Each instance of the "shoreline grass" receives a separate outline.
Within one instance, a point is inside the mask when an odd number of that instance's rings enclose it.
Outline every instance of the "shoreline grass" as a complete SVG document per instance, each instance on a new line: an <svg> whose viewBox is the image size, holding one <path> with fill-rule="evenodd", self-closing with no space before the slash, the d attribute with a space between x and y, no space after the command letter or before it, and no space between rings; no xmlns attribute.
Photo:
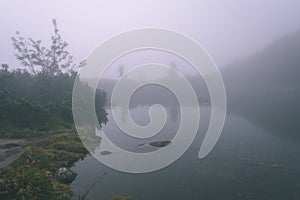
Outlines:
<svg viewBox="0 0 300 200"><path fill-rule="evenodd" d="M69 184L64 183L57 181L54 177L55 171L61 167L70 167L77 161L84 158L88 152L82 143L78 135L73 132L64 132L36 139L25 144L23 144L24 152L14 161L10 164L0 169L0 192L1 199L30 199L34 200L37 199L41 200L46 199L60 200L65 199L65 200L70 199L73 193Z"/></svg>

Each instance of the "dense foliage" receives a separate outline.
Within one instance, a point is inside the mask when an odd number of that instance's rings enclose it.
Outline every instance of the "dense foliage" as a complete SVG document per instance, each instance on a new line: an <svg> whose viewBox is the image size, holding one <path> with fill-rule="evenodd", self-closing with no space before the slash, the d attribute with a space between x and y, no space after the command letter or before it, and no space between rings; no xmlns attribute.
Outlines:
<svg viewBox="0 0 300 200"><path fill-rule="evenodd" d="M72 93L73 85L76 75L75 71L71 74L65 73L61 73L53 76L47 73L41 72L33 75L25 70L17 70L9 71L4 65L0 71L0 124L1 128L0 132L0 136L5 137L28 137L46 134L50 130L54 131L63 128L69 128L73 126L72 107ZM97 115L100 123L105 123L107 120L104 108L106 101L106 94L101 91L97 91L96 96L96 105ZM84 88L87 92L93 92L83 82Z"/></svg>
<svg viewBox="0 0 300 200"><path fill-rule="evenodd" d="M54 18L53 23L54 31L50 41L50 47L43 46L41 41L30 38L27 39L21 36L19 31L16 32L16 36L12 37L12 43L15 49L15 55L24 69L10 70L8 65L4 64L1 65L0 74L0 137L29 137L46 134L49 130L54 131L63 128L69 128L73 125L72 106L72 95L73 85L77 74L75 70L83 65L77 65L73 63L73 58L67 50L68 44L62 38L59 32L56 20ZM106 123L107 119L104 107L106 103L106 94L97 89L95 107L99 123ZM88 97L93 92L89 86L83 82L79 81L83 91ZM80 114L89 120L88 116L83 115L87 112L82 108ZM92 102L84 97L77 99L88 103ZM96 123L91 120L86 123Z"/></svg>
<svg viewBox="0 0 300 200"><path fill-rule="evenodd" d="M7 137L17 137L21 138L30 137L35 141L25 144L24 151L19 158L12 163L0 169L0 199L36 200L51 199L59 200L71 198L72 191L69 185L59 181L54 178L54 174L60 167L71 167L73 163L79 159L84 157L88 152L87 148L83 145L78 135L74 133L74 123L72 111L72 96L73 86L76 79L76 84L80 86L85 96L76 99L76 101L83 101L83 108L75 108L80 114L85 117L83 123L80 128L86 132L84 139L89 145L89 150L99 145L100 139L96 137L92 128L96 123L92 117L86 112L85 107L91 107L92 100L85 98L92 96L95 92L95 108L98 121L100 125L107 122L107 114L104 108L106 101L106 93L100 90L94 91L90 88L88 84L76 78L78 74L75 70L77 66L73 62L73 58L66 49L67 43L61 38L55 20L53 20L54 34L51 38L51 45L49 48L42 46L42 41L22 38L19 32L12 39L13 45L15 49L15 55L25 69L19 69L11 70L7 64L2 64L0 70L0 138ZM44 137L33 138L36 136L42 136Z"/></svg>

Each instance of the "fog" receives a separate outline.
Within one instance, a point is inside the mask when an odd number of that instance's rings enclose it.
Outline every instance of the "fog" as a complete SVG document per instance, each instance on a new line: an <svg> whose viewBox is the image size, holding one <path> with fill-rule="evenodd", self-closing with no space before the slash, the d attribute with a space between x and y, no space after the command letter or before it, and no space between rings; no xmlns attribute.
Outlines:
<svg viewBox="0 0 300 200"><path fill-rule="evenodd" d="M222 71L224 80L227 90L227 94L229 105L229 110L239 114L249 119L253 122L274 133L282 137L300 141L299 128L300 107L298 104L300 101L300 39L300 31L290 34L271 44L243 61L235 63Z"/></svg>
<svg viewBox="0 0 300 200"><path fill-rule="evenodd" d="M199 1L193 0L189 1L169 0L154 2L149 0L119 1L78 1L42 1L35 0L23 1L14 0L1 2L0 22L1 26L0 51L0 62L9 64L13 67L19 67L18 63L13 56L13 49L10 39L18 29L24 36L42 40L46 45L52 32L51 19L56 18L63 38L69 43L69 49L78 62L87 57L91 51L105 40L121 32L142 27L158 27L171 29L190 36L205 47L220 68L242 58L249 56L266 45L287 34L300 29L300 4L298 0L281 1L264 0L266 1L254 0L240 1L236 0L218 1Z"/></svg>
<svg viewBox="0 0 300 200"><path fill-rule="evenodd" d="M124 199L140 199L146 200L161 199L247 199L252 200L279 199L300 199L300 156L300 127L300 16L300 0L223 0L193 0L187 1L173 0L153 1L149 0L67 1L10 0L1 2L0 23L1 27L0 52L0 199L123 199L115 195L133 197ZM225 114L225 95L220 95L212 100L204 80L190 63L177 55L162 50L146 49L130 52L112 61L100 79L94 70L86 70L78 76L67 56L73 55L76 63L86 59L102 43L117 34L142 27L155 27L173 30L192 38L206 49L222 75L227 97L227 108ZM20 38L15 39L14 48L11 40L18 30L22 37L41 41L47 49L40 48L38 41L36 49L29 52ZM133 71L136 67L148 63L160 63L162 71ZM175 151L154 161L155 153L173 146L182 150L178 155ZM144 128L155 121L164 126L151 136ZM136 165L127 155L143 153L151 155ZM27 70L13 70L23 68L14 55L14 49L19 50L21 62L30 58ZM213 147L205 158L198 153L209 140L213 141ZM128 126L137 130L135 135L121 128L129 121L144 127ZM224 127L222 119L217 119L218 123L211 123L215 112L220 111L226 115ZM223 128L215 138L206 132L211 126ZM151 111L155 104L163 105L165 112ZM52 19L56 19L59 29L53 34ZM148 171L139 169L140 164L156 167ZM121 168L115 168L105 163L105 159L113 161ZM213 79L208 86L222 84L217 79ZM218 78L207 71L204 78ZM171 83L171 87L158 85L162 82ZM171 159L170 163L160 168L160 164ZM181 73L188 81L180 82L182 78L177 72ZM98 59L90 61L98 67ZM215 137L219 129L211 129ZM69 42L67 52L63 41ZM201 119L195 113L200 109ZM120 89L113 93L116 84ZM134 75L126 74L131 69ZM181 128L182 122L186 123L185 128ZM141 173L134 175L122 172ZM112 53L106 50L102 55ZM187 144L185 150L180 144ZM138 88L132 86L145 84ZM211 89L214 98L216 92ZM177 137L179 130L182 137ZM121 148L110 148L115 145ZM186 143L191 138L190 144Z"/></svg>
<svg viewBox="0 0 300 200"><path fill-rule="evenodd" d="M267 0L262 2L258 0L250 1L191 1L187 2L168 0L160 2L144 1L84 1L53 1L43 2L31 0L26 2L14 0L1 4L0 23L2 27L1 34L0 63L9 64L12 69L20 67L20 65L14 57L14 53L10 38L19 30L23 36L42 40L44 44L48 44L52 31L51 22L53 18L57 19L59 28L63 37L69 44L69 49L77 62L87 58L91 51L108 38L125 31L143 27L157 27L175 30L193 38L206 49L221 71L225 83L228 100L228 113L232 112L260 125L264 128L283 137L299 140L299 135L294 130L299 128L297 121L299 117L299 96L300 31L300 2L296 0L284 1L275 1ZM145 50L129 54L118 59L112 65L105 73L98 87L105 90L110 98L112 89L120 75L138 65L150 62L156 62L165 64L177 69L183 73L191 83L196 93L200 103L210 105L209 95L204 83L190 64L178 57L166 52ZM149 104L160 100L164 105L170 105L174 107L169 96L150 88L134 98L132 107L142 104ZM159 78L173 78L168 74L161 74ZM139 80L131 80L132 83Z"/></svg>

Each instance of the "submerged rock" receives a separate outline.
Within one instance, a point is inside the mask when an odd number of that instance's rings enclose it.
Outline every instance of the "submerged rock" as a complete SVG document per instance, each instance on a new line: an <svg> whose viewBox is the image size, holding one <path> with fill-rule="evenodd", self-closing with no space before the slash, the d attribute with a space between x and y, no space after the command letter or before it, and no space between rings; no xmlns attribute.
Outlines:
<svg viewBox="0 0 300 200"><path fill-rule="evenodd" d="M112 200L133 200L129 197L117 196L113 196Z"/></svg>
<svg viewBox="0 0 300 200"><path fill-rule="evenodd" d="M107 151L103 151L99 154L104 155L108 155L112 153L113 152Z"/></svg>
<svg viewBox="0 0 300 200"><path fill-rule="evenodd" d="M157 141L153 142L150 142L149 145L155 147L164 147L170 144L172 142L170 141Z"/></svg>
<svg viewBox="0 0 300 200"><path fill-rule="evenodd" d="M66 183L70 183L76 178L77 174L72 171L71 169L64 167L60 168L55 172L55 173L54 177L59 181Z"/></svg>
<svg viewBox="0 0 300 200"><path fill-rule="evenodd" d="M147 143L142 143L137 145L140 147L143 146Z"/></svg>

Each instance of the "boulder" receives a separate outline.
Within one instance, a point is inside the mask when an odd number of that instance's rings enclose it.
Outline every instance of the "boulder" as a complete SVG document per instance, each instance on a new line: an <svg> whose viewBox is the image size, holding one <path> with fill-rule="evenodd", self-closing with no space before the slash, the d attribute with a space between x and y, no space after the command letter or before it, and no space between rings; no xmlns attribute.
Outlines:
<svg viewBox="0 0 300 200"><path fill-rule="evenodd" d="M55 172L54 178L61 182L67 183L71 183L77 176L78 175L71 170L71 169L64 167L60 168Z"/></svg>

